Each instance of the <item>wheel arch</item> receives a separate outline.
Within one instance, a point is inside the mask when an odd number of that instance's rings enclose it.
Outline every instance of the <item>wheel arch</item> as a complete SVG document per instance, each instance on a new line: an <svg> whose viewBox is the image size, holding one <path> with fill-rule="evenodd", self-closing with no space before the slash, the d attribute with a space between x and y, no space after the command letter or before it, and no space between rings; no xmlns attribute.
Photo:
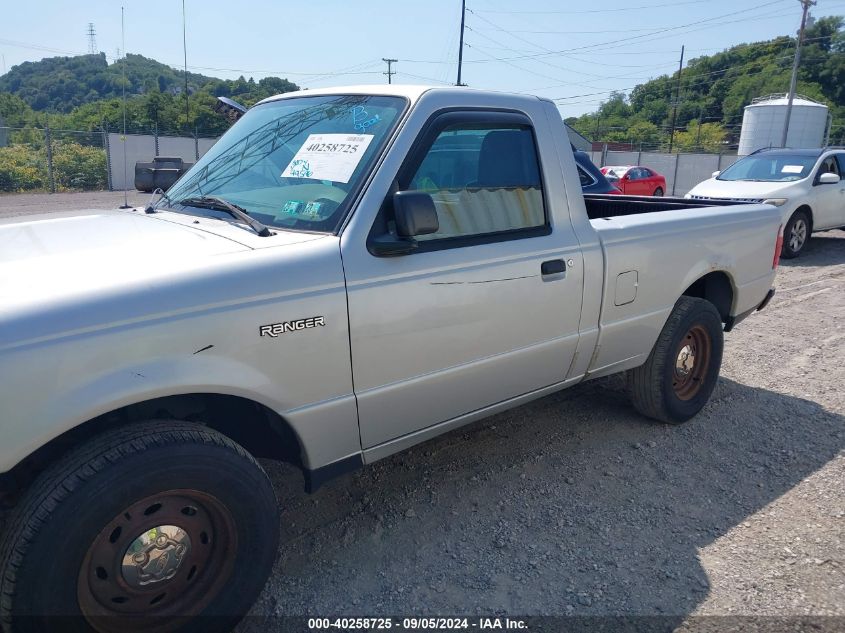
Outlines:
<svg viewBox="0 0 845 633"><path fill-rule="evenodd" d="M307 476L302 441L290 423L266 405L245 397L213 392L195 392L149 398L113 409L74 426L53 438L25 457L8 472L0 474L0 501L6 493L24 489L41 470L80 443L106 430L119 425L128 425L151 419L167 419L198 422L216 430L242 446L254 456L274 459L295 465Z"/></svg>
<svg viewBox="0 0 845 633"><path fill-rule="evenodd" d="M793 211L789 218L790 220L797 212L801 211L805 211L808 216L810 225L809 228L808 240L812 233L814 225L814 220L812 208L807 204L802 204Z"/></svg>
<svg viewBox="0 0 845 633"><path fill-rule="evenodd" d="M683 291L682 296L696 297L707 300L715 306L724 324L729 322L735 295L734 287L731 277L724 271L719 270L710 272L700 277Z"/></svg>

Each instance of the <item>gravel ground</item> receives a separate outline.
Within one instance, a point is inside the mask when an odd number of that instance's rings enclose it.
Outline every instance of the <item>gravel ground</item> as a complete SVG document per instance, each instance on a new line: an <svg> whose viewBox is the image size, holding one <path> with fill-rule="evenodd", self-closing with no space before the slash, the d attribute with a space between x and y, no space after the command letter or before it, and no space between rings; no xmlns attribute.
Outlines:
<svg viewBox="0 0 845 633"><path fill-rule="evenodd" d="M312 496L302 492L302 477L293 467L266 462L283 507L282 541L274 572L252 615L499 615L662 616L683 629L691 616L840 616L823 622L825 630L845 630L845 439L845 232L835 231L815 237L800 259L782 262L772 303L727 335L722 377L709 405L699 416L677 428L650 422L631 411L619 376L587 383L474 424L331 482ZM0 217L65 208L112 208L122 203L123 193L0 196ZM265 630L267 623L260 617L244 621L241 633ZM129 204L143 204L148 196L135 194ZM762 630L773 630L775 620L762 619ZM725 619L718 619L713 631L724 628ZM794 620L787 620L784 631L796 628Z"/></svg>
<svg viewBox="0 0 845 633"><path fill-rule="evenodd" d="M753 315L727 336L722 377L711 402L698 417L678 428L650 422L631 411L619 376L588 383L481 421L334 481L312 496L301 492L301 478L294 468L267 463L283 507L282 542L273 577L253 610L253 615L441 615L458 614L667 616L674 627L690 616L841 616L823 623L827 630L845 630L845 542L845 367L845 232L836 231L814 238L802 258L783 262L777 278L778 293L766 310ZM796 621L762 619L762 629L796 630ZM264 630L260 618L244 622L242 632Z"/></svg>
<svg viewBox="0 0 845 633"><path fill-rule="evenodd" d="M0 194L0 219L24 215L81 209L115 209L124 203L124 194L121 190L114 192L91 192L50 194L46 193L8 194ZM143 206L149 199L151 195L131 190L127 192L128 204L132 206Z"/></svg>

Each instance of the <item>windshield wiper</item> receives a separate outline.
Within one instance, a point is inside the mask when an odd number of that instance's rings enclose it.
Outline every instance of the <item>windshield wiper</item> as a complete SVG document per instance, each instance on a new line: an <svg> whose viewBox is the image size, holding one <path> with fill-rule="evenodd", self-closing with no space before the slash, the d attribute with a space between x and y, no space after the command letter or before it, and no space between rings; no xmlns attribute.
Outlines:
<svg viewBox="0 0 845 633"><path fill-rule="evenodd" d="M162 200L166 200L169 204L171 203L170 199L164 191L160 188L156 188L151 194L150 200L145 208L145 213L149 214L156 213L158 205ZM153 204L153 198L157 195L161 197Z"/></svg>
<svg viewBox="0 0 845 633"><path fill-rule="evenodd" d="M192 206L200 208L206 208L224 211L247 224L251 228L261 237L265 237L273 235L269 228L259 221L251 217L245 209L222 198L215 196L200 196L198 197L190 197L179 200L177 204Z"/></svg>

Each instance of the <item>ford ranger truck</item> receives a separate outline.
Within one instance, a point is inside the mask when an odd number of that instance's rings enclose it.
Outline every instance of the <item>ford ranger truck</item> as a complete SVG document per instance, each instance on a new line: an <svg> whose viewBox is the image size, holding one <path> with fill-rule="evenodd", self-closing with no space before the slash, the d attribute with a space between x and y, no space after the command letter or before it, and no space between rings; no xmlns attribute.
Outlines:
<svg viewBox="0 0 845 633"><path fill-rule="evenodd" d="M670 424L687 421L705 406L719 376L724 333L770 300L781 240L779 211L771 206L583 194L568 138L556 106L549 100L466 89L391 86L299 91L265 100L248 111L173 187L145 208L11 219L0 226L0 492L5 509L0 544L0 620L7 633L73 631L227 631L237 623L264 586L276 554L280 520L274 491L256 457L284 460L301 467L308 491L334 477L489 415L591 379L625 371L634 407L645 416Z"/></svg>

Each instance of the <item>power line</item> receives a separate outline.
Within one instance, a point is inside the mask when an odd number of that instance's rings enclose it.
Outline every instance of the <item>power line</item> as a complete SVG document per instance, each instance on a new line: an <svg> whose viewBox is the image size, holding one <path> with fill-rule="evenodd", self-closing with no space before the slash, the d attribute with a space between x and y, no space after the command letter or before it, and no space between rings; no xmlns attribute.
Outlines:
<svg viewBox="0 0 845 633"><path fill-rule="evenodd" d="M701 30L696 28L703 24L746 13L784 2L786 0L770 0L770 1L745 9L684 24L660 28L645 34L601 42L593 44L547 52L510 57L507 61L518 61L522 59L533 59L561 55L568 53L604 47L614 44L638 40L660 34L688 28L695 30ZM709 28L716 25L712 24L702 28ZM503 58L498 61L505 61Z"/></svg>
<svg viewBox="0 0 845 633"><path fill-rule="evenodd" d="M619 12L648 9L652 8L675 7L685 5L710 3L710 0L689 0L685 2L676 2L609 9L600 9L580 11L563 11L553 10L549 11L537 10L520 11L502 10L479 10L487 13L512 14L555 14L564 15L589 14Z"/></svg>

